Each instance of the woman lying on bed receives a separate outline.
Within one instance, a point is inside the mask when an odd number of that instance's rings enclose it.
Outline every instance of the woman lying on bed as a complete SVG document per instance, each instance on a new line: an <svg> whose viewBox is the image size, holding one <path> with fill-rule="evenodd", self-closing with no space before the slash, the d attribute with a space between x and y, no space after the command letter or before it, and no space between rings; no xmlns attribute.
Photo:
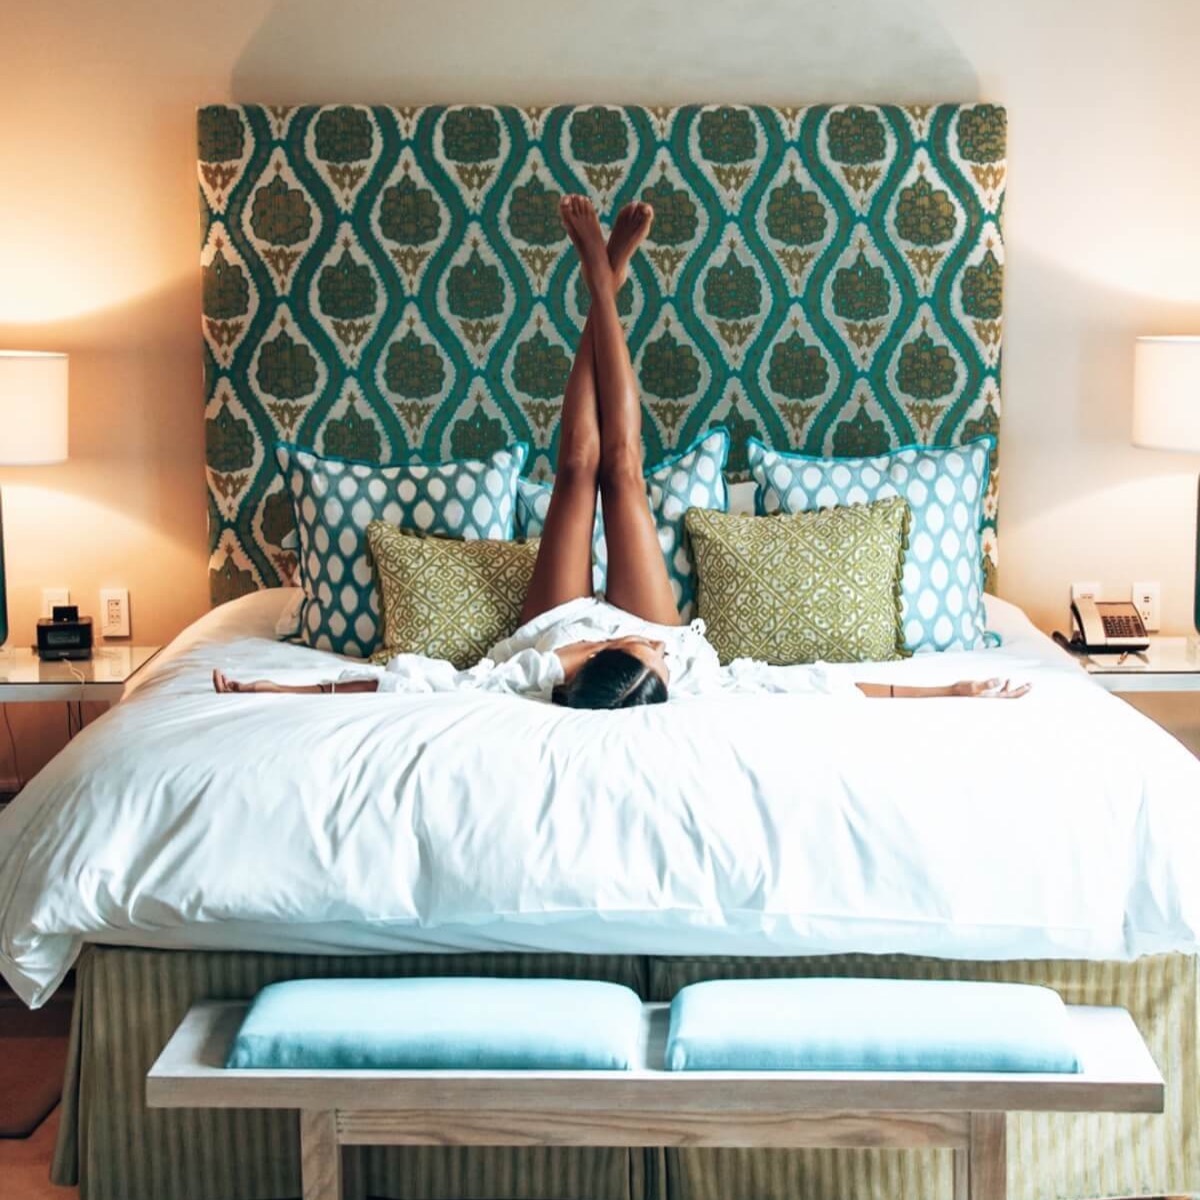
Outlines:
<svg viewBox="0 0 1200 1200"><path fill-rule="evenodd" d="M819 666L787 668L768 680L757 663L734 663L723 670L699 620L682 627L644 486L642 454L641 401L615 302L632 256L649 231L654 213L647 203L629 204L619 213L607 246L592 203L580 196L567 196L561 204L561 218L578 254L592 303L563 399L555 483L520 628L470 671L415 655L401 655L370 676L351 671L335 681L293 687L265 681L240 683L213 672L217 692L328 693L332 692L490 690L554 699L574 708L613 709L666 702L669 692L693 695L722 690L836 691L836 679L830 670ZM929 687L844 682L870 697L1019 697L1028 689L993 680ZM598 492L602 499L609 555L605 598L592 596L592 538Z"/></svg>

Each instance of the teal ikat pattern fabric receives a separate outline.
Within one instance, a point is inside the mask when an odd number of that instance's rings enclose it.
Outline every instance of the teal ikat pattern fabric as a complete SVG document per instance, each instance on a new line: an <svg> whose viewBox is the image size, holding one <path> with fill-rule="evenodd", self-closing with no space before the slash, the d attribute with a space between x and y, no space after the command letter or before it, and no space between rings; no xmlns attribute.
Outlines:
<svg viewBox="0 0 1200 1200"><path fill-rule="evenodd" d="M777 450L844 456L873 456L911 444L950 446L999 430L1006 114L993 104L919 106L711 107L209 107L199 112L207 451L214 602L294 578L291 507L270 448L281 439L330 455L384 462L480 458L517 441L530 442L529 477L549 478L557 444L559 403L589 300L556 210L562 192L578 189L593 197L605 222L629 199L652 202L657 220L619 301L644 399L647 462L657 461L719 422L731 431L730 473L744 478L751 435ZM983 542L989 573L995 562L996 473L985 502Z"/></svg>
<svg viewBox="0 0 1200 1200"><path fill-rule="evenodd" d="M689 507L727 511L728 491L723 473L729 450L729 433L722 428L708 432L692 446L645 471L647 495L677 606L685 621L694 617L696 570L686 533L685 518ZM552 485L522 479L517 486L516 523L520 537L541 538L550 505ZM607 551L602 512L598 503L593 536L593 590L604 593L607 581Z"/></svg>

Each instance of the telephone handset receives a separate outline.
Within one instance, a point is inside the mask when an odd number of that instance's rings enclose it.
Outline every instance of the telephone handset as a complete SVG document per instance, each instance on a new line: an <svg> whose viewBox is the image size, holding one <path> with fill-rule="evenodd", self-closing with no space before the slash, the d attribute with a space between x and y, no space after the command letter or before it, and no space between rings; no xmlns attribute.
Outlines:
<svg viewBox="0 0 1200 1200"><path fill-rule="evenodd" d="M1150 642L1139 612L1134 604L1126 601L1110 602L1081 599L1071 604L1072 636L1069 642L1057 635L1074 652L1090 654L1137 652L1148 649Z"/></svg>

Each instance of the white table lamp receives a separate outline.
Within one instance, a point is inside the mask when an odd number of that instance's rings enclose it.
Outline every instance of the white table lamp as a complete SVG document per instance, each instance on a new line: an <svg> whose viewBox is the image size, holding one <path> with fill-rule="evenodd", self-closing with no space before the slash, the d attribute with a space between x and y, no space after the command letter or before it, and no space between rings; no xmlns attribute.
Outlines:
<svg viewBox="0 0 1200 1200"><path fill-rule="evenodd" d="M1135 380L1132 439L1136 446L1152 449L1200 453L1200 336L1138 337L1135 348ZM1200 632L1200 496L1198 492L1197 521L1197 585L1194 594L1194 623Z"/></svg>
<svg viewBox="0 0 1200 1200"><path fill-rule="evenodd" d="M66 354L0 350L0 466L41 465L65 461L68 453L68 358ZM7 600L5 583L2 504L0 504L0 647L6 642L8 633Z"/></svg>

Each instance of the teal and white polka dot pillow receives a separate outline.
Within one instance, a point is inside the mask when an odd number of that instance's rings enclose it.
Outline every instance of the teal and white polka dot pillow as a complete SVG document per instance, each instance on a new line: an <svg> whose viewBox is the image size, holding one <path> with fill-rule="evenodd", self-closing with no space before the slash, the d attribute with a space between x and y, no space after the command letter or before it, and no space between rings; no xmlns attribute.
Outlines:
<svg viewBox="0 0 1200 1200"><path fill-rule="evenodd" d="M687 449L645 471L648 498L675 596L684 620L694 616L695 592L695 568L686 536L684 517L689 507L728 511L728 493L723 473L729 449L729 434L722 426L711 429ZM551 498L551 485L522 479L517 487L517 535L526 538L541 537ZM598 593L606 590L607 552L602 515L598 508L593 538L593 588Z"/></svg>
<svg viewBox="0 0 1200 1200"><path fill-rule="evenodd" d="M760 515L800 512L903 496L911 506L912 521L902 580L902 620L907 647L915 652L979 648L986 632L983 590L981 528L994 438L984 437L957 448L911 447L873 458L822 458L772 451L754 438L748 443L749 464L756 484L755 509Z"/></svg>
<svg viewBox="0 0 1200 1200"><path fill-rule="evenodd" d="M508 539L513 537L516 485L529 448L523 442L495 453L486 460L383 466L324 457L282 442L276 446L276 457L292 500L299 538L299 561L304 597L298 638L309 647L365 658L375 650L379 636L379 602L366 541L366 526L376 518L404 528L464 539Z"/></svg>

